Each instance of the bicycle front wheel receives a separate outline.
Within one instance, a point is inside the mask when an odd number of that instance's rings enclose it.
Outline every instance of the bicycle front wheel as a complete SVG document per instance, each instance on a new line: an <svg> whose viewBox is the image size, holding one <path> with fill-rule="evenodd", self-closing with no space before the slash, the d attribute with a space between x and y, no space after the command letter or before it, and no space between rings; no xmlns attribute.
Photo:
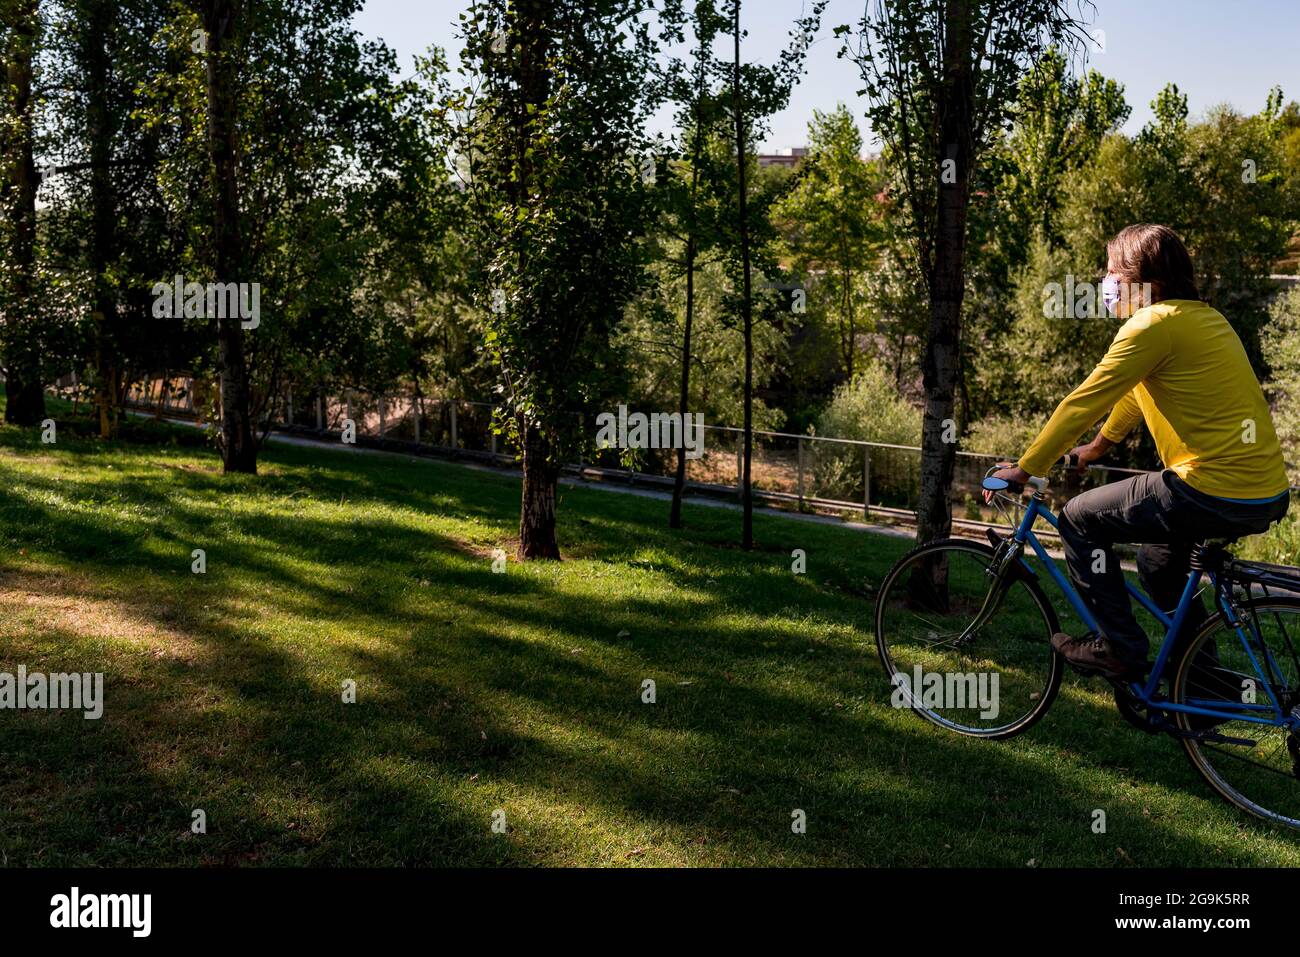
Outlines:
<svg viewBox="0 0 1300 957"><path fill-rule="evenodd" d="M1209 620L1194 639L1176 668L1170 696L1174 703L1214 709L1235 716L1230 720L1175 711L1177 726L1190 736L1181 741L1191 762L1220 797L1259 818L1300 830L1300 738L1281 721L1289 718L1300 703L1300 599L1278 597L1243 603L1242 627L1248 642L1218 614ZM1281 708L1283 719L1278 719L1275 704ZM1251 717L1265 719L1273 723L1247 720Z"/></svg>
<svg viewBox="0 0 1300 957"><path fill-rule="evenodd" d="M879 657L894 688L890 699L897 707L909 707L934 724L967 736L1003 739L1025 731L1045 713L1059 690L1063 663L1049 643L1059 624L1050 602L1028 571L1003 582L1000 593L990 595L995 583L989 571L995 551L983 543L951 538L921 546L902 558L885 577L876 601L876 634Z"/></svg>

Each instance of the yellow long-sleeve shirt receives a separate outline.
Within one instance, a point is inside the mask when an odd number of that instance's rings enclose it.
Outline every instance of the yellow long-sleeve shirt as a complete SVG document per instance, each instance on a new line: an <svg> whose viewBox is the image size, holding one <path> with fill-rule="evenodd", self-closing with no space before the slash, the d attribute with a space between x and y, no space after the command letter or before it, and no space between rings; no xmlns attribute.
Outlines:
<svg viewBox="0 0 1300 957"><path fill-rule="evenodd" d="M1032 475L1044 475L1106 411L1111 411L1100 432L1114 443L1122 440L1143 417L1163 462L1192 487L1208 495L1239 500L1275 497L1289 488L1282 455L1266 401L1239 338L1223 316L1205 303L1189 300L1166 300L1135 312L1118 331L1107 352L1087 379L1063 400L1018 464Z"/></svg>

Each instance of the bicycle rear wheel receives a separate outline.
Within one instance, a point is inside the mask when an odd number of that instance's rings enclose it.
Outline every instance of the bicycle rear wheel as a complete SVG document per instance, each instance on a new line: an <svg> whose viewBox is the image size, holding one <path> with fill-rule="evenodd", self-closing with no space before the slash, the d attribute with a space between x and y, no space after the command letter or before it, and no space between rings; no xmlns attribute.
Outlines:
<svg viewBox="0 0 1300 957"><path fill-rule="evenodd" d="M1192 764L1221 798L1255 816L1283 826L1300 829L1300 738L1287 727L1244 720L1245 716L1274 716L1274 696L1288 717L1300 706L1300 599L1265 598L1243 604L1243 629L1250 638L1250 649L1220 615L1210 619L1193 640L1175 670L1170 700L1238 714L1243 717L1224 721L1174 711L1177 727L1194 735L1181 740ZM1267 683L1261 681L1255 662L1271 677ZM1259 632L1251 628L1252 618Z"/></svg>
<svg viewBox="0 0 1300 957"><path fill-rule="evenodd" d="M963 735L996 739L1011 737L1027 729L1044 714L1058 692L1063 662L1049 643L1058 626L1055 611L1035 580L1027 572L1007 580L995 608L980 627L972 629L995 583L989 571L995 552L986 544L960 539L950 539L921 546L902 558L885 577L876 602L876 632L879 657L894 687L893 704L913 709L930 722Z"/></svg>

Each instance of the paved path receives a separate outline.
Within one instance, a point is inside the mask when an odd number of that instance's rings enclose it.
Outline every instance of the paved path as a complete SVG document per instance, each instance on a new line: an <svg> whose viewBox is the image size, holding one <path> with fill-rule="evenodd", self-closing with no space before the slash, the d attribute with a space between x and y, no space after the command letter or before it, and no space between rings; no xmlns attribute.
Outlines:
<svg viewBox="0 0 1300 957"><path fill-rule="evenodd" d="M867 533L911 540L914 533L896 527L857 521L847 521L834 516L804 513L755 505L754 513L786 520L831 525ZM410 460L428 460L434 457L371 448L273 432L267 436L267 442L340 452L395 457ZM670 492L635 487L621 483L596 481L575 477L562 477L560 483L569 487L579 486L616 494L631 495L668 502L672 497ZM454 461L444 457L436 457L440 462L496 475L504 475L521 478L521 470ZM694 505L740 511L740 503L700 496L690 496L685 500ZM193 421L164 418L168 423L197 427ZM1064 556L1059 549L1048 548L1048 553L1058 560ZM1136 571L1135 566L1130 561L1123 561L1125 570Z"/></svg>
<svg viewBox="0 0 1300 957"><path fill-rule="evenodd" d="M839 526L894 537L910 539L914 536L909 532L895 527L862 522L848 522L832 516L800 513L774 508L755 506L754 513L780 518ZM349 452L399 457L405 459L427 460L432 457L347 445L302 437L272 433L267 440L284 444ZM579 486L612 493L637 496L669 502L673 496L669 492L634 487L620 483L596 481L575 477L561 477L561 484L571 487ZM492 474L522 478L521 470L461 462L455 462L443 457L437 457L441 462ZM740 511L739 503L699 496L690 496L685 500L694 505Z"/></svg>
<svg viewBox="0 0 1300 957"><path fill-rule="evenodd" d="M915 537L912 532L892 526L855 521L847 521L834 516L804 513L755 505L754 513L781 519L837 526L863 532L910 540ZM268 441L296 446L428 461L430 457L323 441L304 437L273 433L268 436ZM634 487L620 483L596 481L573 477L562 477L560 483L570 487L578 486L616 494L631 495L668 502L672 497L670 492ZM455 462L443 457L437 457L439 461L460 467L497 475L505 475L521 479L522 473L517 469L503 468L463 462ZM739 503L699 496L690 496L685 500L692 505L725 509L738 512L742 509ZM1057 559L1064 558L1059 549L1048 548L1048 553ZM1131 571L1136 571L1131 562L1125 561L1122 566Z"/></svg>

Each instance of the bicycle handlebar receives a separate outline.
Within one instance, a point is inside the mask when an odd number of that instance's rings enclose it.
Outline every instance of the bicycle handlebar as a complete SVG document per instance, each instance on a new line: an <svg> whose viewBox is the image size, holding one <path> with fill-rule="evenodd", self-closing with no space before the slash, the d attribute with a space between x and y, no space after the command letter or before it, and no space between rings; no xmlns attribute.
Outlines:
<svg viewBox="0 0 1300 957"><path fill-rule="evenodd" d="M1032 487L1036 492L1042 492L1048 487L1048 480L1044 477L1031 477L1028 481L1024 483L1006 480L1006 490L1018 494L1023 492L1026 486ZM1066 454L1059 463L1060 467L1070 471L1075 471L1081 468L1078 455ZM988 470L986 478L996 471L1003 466L995 465Z"/></svg>

